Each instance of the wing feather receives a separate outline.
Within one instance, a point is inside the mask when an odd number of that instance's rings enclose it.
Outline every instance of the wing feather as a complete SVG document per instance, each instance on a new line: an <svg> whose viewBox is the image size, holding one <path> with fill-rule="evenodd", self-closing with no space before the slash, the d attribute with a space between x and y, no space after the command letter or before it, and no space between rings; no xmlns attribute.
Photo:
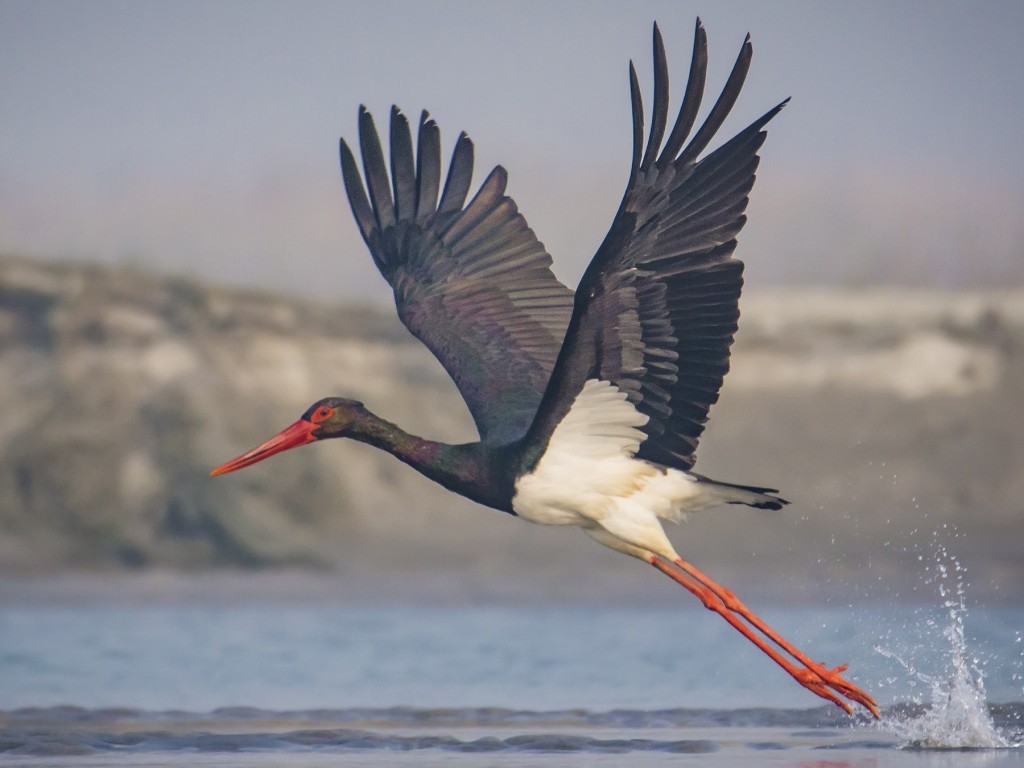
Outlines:
<svg viewBox="0 0 1024 768"><path fill-rule="evenodd" d="M729 365L729 352L738 323L743 263L733 257L758 162L757 153L765 139L764 127L786 102L775 107L713 152L701 157L734 106L750 66L752 49L748 35L721 93L699 129L687 143L703 99L707 62L707 36L698 18L695 30L691 66L682 104L662 148L668 113L668 67L660 32L654 28L654 94L650 135L643 148L643 106L634 66L630 66L630 91L633 114L633 161L626 190L611 227L577 289L575 307L558 361L526 443L535 447L528 460L538 459L536 446L543 446L586 381L595 378L613 383L648 420L641 428L646 437L637 450L637 456L667 466L689 470L711 406L716 402Z"/></svg>
<svg viewBox="0 0 1024 768"><path fill-rule="evenodd" d="M654 67L654 92L653 117L646 151L640 166L640 172L646 172L654 161L663 138L667 122L667 104L669 96L669 84L667 59L661 34L656 22L653 29Z"/></svg>
<svg viewBox="0 0 1024 768"><path fill-rule="evenodd" d="M502 198L504 193L506 173L502 168L496 167L489 175L472 200L464 209L461 216L454 220L444 233L443 240L450 247L457 246L466 235L478 229ZM446 187L446 192L440 206L444 206L448 191ZM460 207L465 198L465 191L461 195ZM484 227L483 234L490 234L489 230Z"/></svg>
<svg viewBox="0 0 1024 768"><path fill-rule="evenodd" d="M395 215L387 171L380 143L372 117L365 107L360 107L359 124L360 144L366 178L366 183L375 218L380 229L386 229L395 224Z"/></svg>
<svg viewBox="0 0 1024 768"><path fill-rule="evenodd" d="M708 59L706 33L698 17L696 22L693 49L689 74L683 100L673 129L658 161L661 168L676 158L694 125L703 97ZM664 64L667 70L667 59Z"/></svg>
<svg viewBox="0 0 1024 768"><path fill-rule="evenodd" d="M674 162L684 164L692 162L706 148L725 120L737 100L748 72L752 56L752 47L749 34L745 38L743 45L724 88L718 99L702 125L690 142Z"/></svg>
<svg viewBox="0 0 1024 768"><path fill-rule="evenodd" d="M531 423L552 371L572 309L573 294L552 275L550 258L511 199L505 195L508 174L500 166L493 169L467 205L473 169L473 144L463 132L457 140L439 201L441 166L439 129L426 112L421 114L415 159L408 121L397 108L392 108L390 128L390 178L372 116L361 107L358 119L363 176L347 143L339 143L344 184L358 227L380 271L392 286L400 319L435 355L454 380L469 407L483 442L508 443L520 437Z"/></svg>
<svg viewBox="0 0 1024 768"><path fill-rule="evenodd" d="M438 214L445 214L456 213L462 209L471 184L474 154L473 145L467 134L463 132L459 136L451 158L448 174L438 208Z"/></svg>
<svg viewBox="0 0 1024 768"><path fill-rule="evenodd" d="M422 225L436 210L439 191L441 170L440 135L437 125L425 110L421 114L416 158L417 194L416 221Z"/></svg>
<svg viewBox="0 0 1024 768"><path fill-rule="evenodd" d="M355 159L347 143L341 138L339 145L344 184L353 214L364 240L369 240L376 228L376 219L370 203Z"/></svg>
<svg viewBox="0 0 1024 768"><path fill-rule="evenodd" d="M408 212L415 211L416 205L417 185L413 160L412 142L408 120L396 107L392 107L390 127L390 138L392 185L394 190L396 214L397 219L409 218Z"/></svg>

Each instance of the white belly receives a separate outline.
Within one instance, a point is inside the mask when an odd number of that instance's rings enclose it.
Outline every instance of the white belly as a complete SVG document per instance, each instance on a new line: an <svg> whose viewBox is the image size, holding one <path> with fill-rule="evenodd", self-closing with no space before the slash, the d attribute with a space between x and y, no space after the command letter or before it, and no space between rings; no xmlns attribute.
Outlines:
<svg viewBox="0 0 1024 768"><path fill-rule="evenodd" d="M621 457L600 461L574 460L553 456L549 450L533 472L520 478L512 504L517 515L539 524L588 526L614 516L631 513L637 508L656 518L678 521L685 513L708 506L695 477L674 469L668 469L631 457Z"/></svg>
<svg viewBox="0 0 1024 768"><path fill-rule="evenodd" d="M532 472L519 479L512 502L516 514L532 522L551 525L577 525L591 532L598 528L627 544L658 554L672 551L658 519L677 520L687 512L703 508L714 502L707 498L696 478L682 471L666 468L635 458L635 454L646 435L639 429L648 419L628 402L624 393L608 382L593 380L586 383L566 415L556 428L542 457ZM603 533L598 539L608 544Z"/></svg>

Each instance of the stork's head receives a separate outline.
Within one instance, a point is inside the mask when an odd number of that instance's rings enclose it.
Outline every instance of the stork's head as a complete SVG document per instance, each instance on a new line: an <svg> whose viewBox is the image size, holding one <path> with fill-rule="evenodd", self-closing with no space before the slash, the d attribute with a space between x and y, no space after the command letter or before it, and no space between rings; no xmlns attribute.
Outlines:
<svg viewBox="0 0 1024 768"><path fill-rule="evenodd" d="M367 414L363 404L357 401L335 397L323 398L310 406L300 419L268 440L244 454L218 467L211 472L214 477L243 468L291 448L321 439L347 436L361 415Z"/></svg>

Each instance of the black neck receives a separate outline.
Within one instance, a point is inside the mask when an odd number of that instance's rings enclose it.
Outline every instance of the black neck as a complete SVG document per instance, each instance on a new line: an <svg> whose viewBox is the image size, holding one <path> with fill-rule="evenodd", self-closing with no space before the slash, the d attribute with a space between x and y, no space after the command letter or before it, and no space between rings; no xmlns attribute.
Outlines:
<svg viewBox="0 0 1024 768"><path fill-rule="evenodd" d="M511 512L512 479L504 477L506 473L497 466L495 451L479 443L453 445L425 439L408 433L392 423L367 411L352 426L347 436L384 450L446 488L480 503L505 511Z"/></svg>

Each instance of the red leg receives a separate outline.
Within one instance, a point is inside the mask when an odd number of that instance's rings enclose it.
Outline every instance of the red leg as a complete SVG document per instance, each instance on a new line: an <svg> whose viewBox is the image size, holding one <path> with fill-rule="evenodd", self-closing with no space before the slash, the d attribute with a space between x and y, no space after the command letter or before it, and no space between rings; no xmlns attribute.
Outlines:
<svg viewBox="0 0 1024 768"><path fill-rule="evenodd" d="M732 592L718 584L686 561L679 559L672 565L662 559L652 556L650 563L697 596L707 608L716 612L767 655L803 686L852 714L852 706L838 696L844 696L864 706L878 719L879 715L877 705L871 697L841 676L846 666L829 669L811 660L750 611ZM799 667L783 656L743 622L742 618L804 666Z"/></svg>
<svg viewBox="0 0 1024 768"><path fill-rule="evenodd" d="M877 718L879 714L875 700L856 686L842 678L840 673L846 670L846 664L831 670L809 658L801 651L786 640L742 603L731 591L716 582L691 564L680 558L674 562L689 575L714 593L722 602L729 611L739 614L742 618L815 674L829 687L846 697L866 707Z"/></svg>

